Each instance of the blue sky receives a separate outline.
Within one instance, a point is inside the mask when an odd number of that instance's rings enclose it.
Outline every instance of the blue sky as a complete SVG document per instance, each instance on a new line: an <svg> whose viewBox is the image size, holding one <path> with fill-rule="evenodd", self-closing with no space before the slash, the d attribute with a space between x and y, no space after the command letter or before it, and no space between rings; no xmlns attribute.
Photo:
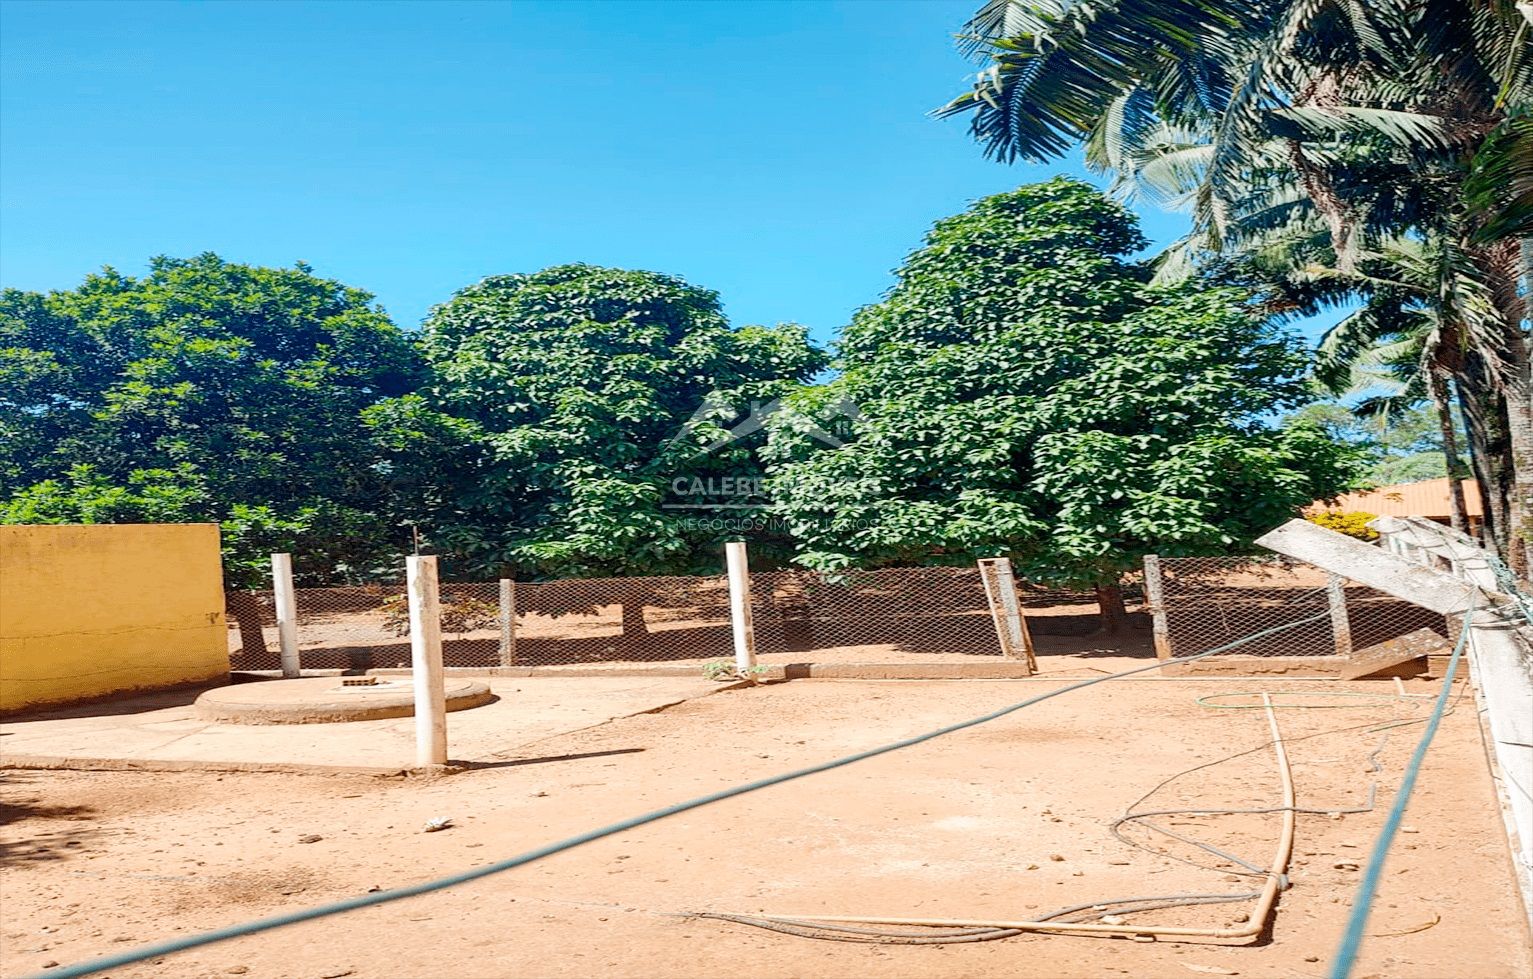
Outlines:
<svg viewBox="0 0 1533 979"><path fill-rule="evenodd" d="M1077 160L1036 167L987 162L959 120L935 121L927 112L966 87L970 69L950 37L979 1L562 3L11 3L0 13L0 283L28 289L67 288L104 263L136 275L151 255L215 251L232 260L282 266L303 259L323 274L372 291L402 326L415 327L431 305L485 275L576 261L658 270L719 290L735 323L799 321L827 341L857 306L876 300L929 224L975 198L1060 172L1083 173ZM1181 233L1183 218L1146 209L1143 229L1162 244Z"/></svg>

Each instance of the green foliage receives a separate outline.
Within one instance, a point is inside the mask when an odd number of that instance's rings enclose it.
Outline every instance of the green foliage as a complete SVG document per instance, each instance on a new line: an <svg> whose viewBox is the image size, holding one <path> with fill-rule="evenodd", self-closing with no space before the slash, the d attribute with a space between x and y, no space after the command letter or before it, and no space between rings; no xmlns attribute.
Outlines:
<svg viewBox="0 0 1533 979"><path fill-rule="evenodd" d="M1039 160L1082 144L1089 167L1112 175L1115 191L1190 212L1193 230L1158 259L1157 278L1173 282L1236 259L1262 287L1269 310L1297 318L1355 307L1323 340L1315 376L1339 392L1359 373L1383 372L1401 403L1460 401L1469 422L1468 444L1485 506L1486 528L1516 569L1533 563L1528 461L1533 458L1529 361L1526 239L1533 223L1533 26L1527 3L1394 0L1336 3L1301 0L1121 0L1108 4L1067 0L987 0L965 28L965 47L984 64L972 88L938 111L968 116L975 139L995 158ZM1459 470L1456 449L1450 446L1448 466Z"/></svg>
<svg viewBox="0 0 1533 979"><path fill-rule="evenodd" d="M1435 452L1427 451L1386 458L1369 469L1365 478L1372 483L1386 485L1442 478L1448 475L1445 455L1439 451Z"/></svg>
<svg viewBox="0 0 1533 979"><path fill-rule="evenodd" d="M1124 259L1143 244L1129 213L1081 182L1058 179L981 200L963 214L940 222L903 268L888 298L858 312L840 348L837 380L793 400L806 413L845 398L862 412L845 447L828 448L787 428L775 430L768 447L777 511L803 546L799 561L824 570L857 565L971 561L978 556L1010 554L1024 577L1079 583L1109 583L1146 553L1214 553L1242 546L1310 501L1348 488L1362 455L1309 424L1274 431L1259 419L1305 400L1302 351L1291 338L1264 325L1236 290L1198 287L1151 288L1145 269Z"/></svg>
<svg viewBox="0 0 1533 979"><path fill-rule="evenodd" d="M263 584L271 551L292 552L300 581L369 580L394 572L413 523L454 575L576 577L716 571L722 542L739 531L696 519L694 483L771 476L776 510L789 529L753 533L756 560L796 560L826 570L865 564L956 562L1008 552L1030 578L1107 583L1146 550L1195 554L1237 546L1310 500L1345 488L1364 451L1311 418L1272 431L1258 419L1302 402L1301 356L1288 338L1264 327L1240 291L1192 285L1152 289L1146 269L1124 258L1145 244L1127 213L1082 183L1058 180L990 198L937 225L884 301L859 311L840 343L837 380L805 387L827 362L798 325L730 327L714 293L661 274L575 265L485 279L436 308L414 345L362 293L309 273L227 264L215 256L157 261L142 280L104 271L73 291L0 295L1 522L219 521L224 533L226 579L233 587ZM463 631L481 627L493 610L465 606L446 613ZM637 604L625 610L625 629L643 631ZM838 449L806 417L849 441Z"/></svg>
<svg viewBox="0 0 1533 979"><path fill-rule="evenodd" d="M297 574L313 579L359 574L366 563L399 546L399 533L381 516L390 487L376 463L363 411L381 398L405 394L419 381L422 365L408 342L366 293L313 275L307 267L276 269L237 265L207 253L191 259L155 258L146 277L135 279L104 269L75 289L43 295L12 290L0 294L0 508L0 519L15 522L217 521L226 523L231 584L251 583L270 548L295 550Z"/></svg>
<svg viewBox="0 0 1533 979"><path fill-rule="evenodd" d="M131 470L122 484L106 478L88 464L76 464L60 478L43 480L22 489L0 505L0 524L141 523L185 522L197 520L207 505L207 492L194 466L185 465L175 470Z"/></svg>
<svg viewBox="0 0 1533 979"><path fill-rule="evenodd" d="M742 671L732 659L719 659L704 664L702 673L705 679L721 682L743 680L755 680L767 672L771 668L764 664L757 664Z"/></svg>
<svg viewBox="0 0 1533 979"><path fill-rule="evenodd" d="M1364 512L1345 512L1328 510L1307 516L1308 520L1322 527L1365 541L1372 541L1378 539L1378 534L1366 526L1371 521L1376 519L1376 515Z"/></svg>
<svg viewBox="0 0 1533 979"><path fill-rule="evenodd" d="M418 396L377 404L366 413L376 441L387 448L386 466L413 510L395 515L429 528L430 542L477 571L543 575L663 574L717 567L723 532L696 529L695 513L665 506L674 478L721 473L745 476L760 472L753 442L737 441L705 454L737 410L784 395L823 366L823 358L798 325L729 327L714 293L661 274L570 264L532 274L494 276L466 289L432 311L420 345L434 377Z"/></svg>
<svg viewBox="0 0 1533 979"><path fill-rule="evenodd" d="M1363 478L1369 483L1383 485L1443 477L1447 475L1447 460L1443 450L1442 430L1434 409L1424 406L1386 414L1360 415L1339 402L1323 401L1307 405L1285 416L1281 423L1285 427L1301 424L1319 427L1331 438L1355 447L1366 455L1370 464Z"/></svg>

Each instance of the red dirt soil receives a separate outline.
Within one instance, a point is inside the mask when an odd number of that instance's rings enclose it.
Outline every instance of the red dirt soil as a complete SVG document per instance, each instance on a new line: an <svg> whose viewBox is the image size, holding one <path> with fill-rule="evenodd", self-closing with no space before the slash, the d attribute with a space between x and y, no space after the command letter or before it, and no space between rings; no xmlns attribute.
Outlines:
<svg viewBox="0 0 1533 979"><path fill-rule="evenodd" d="M211 946L112 972L117 977L257 977L834 976L1320 976L1326 970L1372 841L1422 724L1377 728L1426 717L1427 700L1392 700L1393 686L1276 680L1132 680L1095 686L937 741L691 812L463 887ZM436 779L193 773L4 772L0 836L0 975L17 976L170 937L441 875L495 860L631 814L936 727L1040 693L1060 680L1002 681L800 681L726 692L522 747L499 766ZM1286 698L1331 708L1280 710L1301 808L1358 808L1378 780L1378 810L1349 816L1300 815L1291 879L1267 936L1248 946L1038 935L974 944L887 946L812 941L678 913L712 911L1026 919L1078 902L1162 894L1257 890L1233 865L1145 830L1124 830L1144 850L1114 839L1106 825L1147 792L1142 809L1276 806L1280 790L1263 711L1200 707L1195 698L1258 689L1299 692ZM1471 697L1445 719L1386 870L1355 978L1526 977L1533 967ZM1166 816L1160 823L1264 866L1276 843L1278 815ZM1252 910L1251 902L1135 914L1134 923L1224 926ZM426 835L423 822L450 816L454 828ZM1365 698L1315 697L1318 692L1365 691ZM1415 694L1436 690L1425 680L1406 683Z"/></svg>

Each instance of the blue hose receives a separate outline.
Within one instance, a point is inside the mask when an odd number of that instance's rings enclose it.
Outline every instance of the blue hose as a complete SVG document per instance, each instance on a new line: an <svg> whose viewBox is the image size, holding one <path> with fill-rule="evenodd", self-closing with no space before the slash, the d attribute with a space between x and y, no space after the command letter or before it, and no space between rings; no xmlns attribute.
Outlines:
<svg viewBox="0 0 1533 979"><path fill-rule="evenodd" d="M1445 672L1441 690L1423 733L1403 774L1401 783L1381 830L1373 845L1365 872L1358 886L1347 925L1328 974L1329 979L1347 979L1355 963L1387 854L1399 829L1424 758L1444 714L1454 678L1465 648L1475 607L1471 605Z"/></svg>

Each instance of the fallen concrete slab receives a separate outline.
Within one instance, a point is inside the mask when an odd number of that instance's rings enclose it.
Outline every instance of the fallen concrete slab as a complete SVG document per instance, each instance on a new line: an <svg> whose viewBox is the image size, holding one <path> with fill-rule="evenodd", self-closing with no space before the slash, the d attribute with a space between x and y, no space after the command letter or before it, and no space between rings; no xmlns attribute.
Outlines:
<svg viewBox="0 0 1533 979"><path fill-rule="evenodd" d="M1256 543L1278 553L1304 561L1433 611L1445 614L1462 613L1474 605L1478 592L1474 585L1449 574L1416 564L1377 547L1297 517L1257 539Z"/></svg>
<svg viewBox="0 0 1533 979"><path fill-rule="evenodd" d="M1533 655L1517 633L1520 624L1506 618L1486 616L1484 624L1471 627L1469 664L1489 741L1489 754L1504 809L1517 872L1530 923L1533 923Z"/></svg>
<svg viewBox="0 0 1533 979"><path fill-rule="evenodd" d="M1413 675L1426 669L1428 656L1451 652L1452 644L1432 629L1423 628L1359 650L1354 650L1340 674L1341 678L1349 680L1385 676L1400 676Z"/></svg>

